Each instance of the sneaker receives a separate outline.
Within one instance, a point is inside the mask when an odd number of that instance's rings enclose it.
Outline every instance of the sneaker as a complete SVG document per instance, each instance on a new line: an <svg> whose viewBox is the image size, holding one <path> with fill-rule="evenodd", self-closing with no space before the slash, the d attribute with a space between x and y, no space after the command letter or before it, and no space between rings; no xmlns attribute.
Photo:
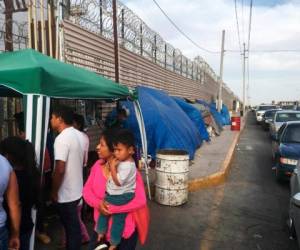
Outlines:
<svg viewBox="0 0 300 250"><path fill-rule="evenodd" d="M37 231L36 236L36 238L41 242L44 244L49 244L51 242L51 238L45 233L38 233Z"/></svg>
<svg viewBox="0 0 300 250"><path fill-rule="evenodd" d="M94 250L108 250L108 245L104 243L100 243Z"/></svg>

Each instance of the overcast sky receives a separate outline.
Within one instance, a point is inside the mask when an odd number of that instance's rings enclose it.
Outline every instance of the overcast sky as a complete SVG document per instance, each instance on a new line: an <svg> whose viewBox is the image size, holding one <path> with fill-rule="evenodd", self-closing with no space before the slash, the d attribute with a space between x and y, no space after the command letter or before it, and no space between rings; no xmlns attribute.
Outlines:
<svg viewBox="0 0 300 250"><path fill-rule="evenodd" d="M249 95L251 104L284 100L300 100L300 0L254 0L249 62L250 74ZM239 50L234 0L156 0L169 16L183 30L196 42L201 46L211 50L220 50L222 29L226 30L225 50ZM123 2L143 19L150 27L156 31L168 42L180 50L188 57L192 59L198 55L202 56L219 75L220 55L208 53L199 49L192 44L177 31L162 14L152 0L123 0ZM223 79L238 96L242 97L242 63L240 53L225 52ZM238 0L238 12L240 28L241 43L247 42L249 19L249 0ZM266 50L299 50L299 52L287 52L277 53L257 52ZM244 1L244 8L240 5Z"/></svg>

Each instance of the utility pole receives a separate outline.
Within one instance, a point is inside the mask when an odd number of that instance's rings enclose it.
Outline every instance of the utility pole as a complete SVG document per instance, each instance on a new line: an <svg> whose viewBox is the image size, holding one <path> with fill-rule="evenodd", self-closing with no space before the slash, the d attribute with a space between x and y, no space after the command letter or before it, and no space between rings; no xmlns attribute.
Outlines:
<svg viewBox="0 0 300 250"><path fill-rule="evenodd" d="M242 53L243 57L243 116L245 115L246 99L246 93L245 78L245 68L246 54L245 43L243 43L243 55Z"/></svg>
<svg viewBox="0 0 300 250"><path fill-rule="evenodd" d="M119 52L118 37L117 20L117 5L116 0L114 0L112 1L113 5L113 26L114 44L114 51L115 69L115 82L119 83Z"/></svg>
<svg viewBox="0 0 300 250"><path fill-rule="evenodd" d="M223 30L222 33L222 37L221 52L220 69L219 85L218 98L218 104L217 108L219 112L221 111L222 107L222 96L223 80L223 65L224 55L225 49L224 51L225 35L225 30Z"/></svg>

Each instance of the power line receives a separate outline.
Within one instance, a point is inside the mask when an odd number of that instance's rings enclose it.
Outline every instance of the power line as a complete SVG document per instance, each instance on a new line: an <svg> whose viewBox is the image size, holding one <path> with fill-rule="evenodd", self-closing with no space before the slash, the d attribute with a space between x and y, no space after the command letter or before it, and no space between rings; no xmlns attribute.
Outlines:
<svg viewBox="0 0 300 250"><path fill-rule="evenodd" d="M203 47L198 44L193 40L183 31L179 28L176 24L167 14L161 7L157 2L158 1L154 0L153 1L155 4L160 10L164 15L177 30L186 38L198 48L209 53L218 54L221 52L209 50Z"/></svg>
<svg viewBox="0 0 300 250"><path fill-rule="evenodd" d="M244 0L242 0L242 29L243 43L245 43L245 25L244 10Z"/></svg>
<svg viewBox="0 0 300 250"><path fill-rule="evenodd" d="M235 9L236 23L237 25L238 39L239 42L240 54L242 50L241 45L240 33L239 26L238 18L237 9L237 1L236 0L234 1L235 3Z"/></svg>
<svg viewBox="0 0 300 250"><path fill-rule="evenodd" d="M250 9L249 18L249 22L248 37L248 44L247 49L249 54L250 48L250 38L251 32L252 16L252 12L253 0L250 0Z"/></svg>
<svg viewBox="0 0 300 250"><path fill-rule="evenodd" d="M275 50L251 50L251 53L300 53L300 49L293 49L295 50L291 49L292 50L286 49L277 49L279 50L273 49ZM227 52L236 53L240 53L240 51L238 50L233 50L229 49L225 51Z"/></svg>

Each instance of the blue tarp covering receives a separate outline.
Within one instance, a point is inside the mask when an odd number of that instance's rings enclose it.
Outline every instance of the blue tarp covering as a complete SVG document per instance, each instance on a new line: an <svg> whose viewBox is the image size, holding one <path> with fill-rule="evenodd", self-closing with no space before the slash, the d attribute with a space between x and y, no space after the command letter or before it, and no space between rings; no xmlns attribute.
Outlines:
<svg viewBox="0 0 300 250"><path fill-rule="evenodd" d="M206 102L202 100L197 100L197 102L209 108L210 111L213 116L216 123L221 130L222 128L224 124L223 125L223 120L222 115L218 112L214 103L209 104Z"/></svg>
<svg viewBox="0 0 300 250"><path fill-rule="evenodd" d="M221 114L223 118L223 124L225 125L229 125L231 124L231 120L230 116L229 111L226 105L222 104L224 105L222 105Z"/></svg>
<svg viewBox="0 0 300 250"><path fill-rule="evenodd" d="M172 97L181 108L188 116L193 122L198 129L199 132L202 140L210 141L209 136L209 135L206 129L206 127L200 111L196 108L188 103L183 99L178 97Z"/></svg>
<svg viewBox="0 0 300 250"><path fill-rule="evenodd" d="M154 158L155 158L157 150L170 148L173 149L181 149L185 150L189 153L190 159L194 159L194 154L196 150L201 144L201 137L197 128L182 109L178 106L174 99L164 92L156 89L145 87L138 87L138 97L144 119L148 143L148 153ZM125 126L131 129L134 133L139 145L141 145L140 140L140 136L132 102L121 102L125 106L130 110L130 114L126 121Z"/></svg>

